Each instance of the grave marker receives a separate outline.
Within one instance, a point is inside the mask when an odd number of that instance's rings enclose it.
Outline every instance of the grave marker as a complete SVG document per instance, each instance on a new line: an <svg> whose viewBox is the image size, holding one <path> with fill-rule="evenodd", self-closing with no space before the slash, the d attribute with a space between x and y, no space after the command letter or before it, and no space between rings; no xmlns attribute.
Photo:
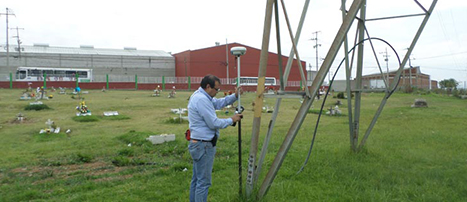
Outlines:
<svg viewBox="0 0 467 202"><path fill-rule="evenodd" d="M428 107L427 102L425 99L416 99L414 103L411 107L415 108Z"/></svg>

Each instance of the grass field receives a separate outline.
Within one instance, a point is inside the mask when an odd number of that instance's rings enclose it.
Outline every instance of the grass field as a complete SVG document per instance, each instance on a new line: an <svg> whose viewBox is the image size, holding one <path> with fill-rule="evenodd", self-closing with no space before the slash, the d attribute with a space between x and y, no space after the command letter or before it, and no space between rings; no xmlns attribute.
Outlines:
<svg viewBox="0 0 467 202"><path fill-rule="evenodd" d="M187 150L188 142L182 137L189 124L170 121L175 115L170 112L171 108L186 108L189 92L178 92L175 99L168 99L165 91L162 97L150 97L151 91L92 91L84 95L86 103L93 114L92 120L78 120L75 116L78 101L67 95L54 94L54 98L43 102L51 108L38 111L24 111L29 101L20 101L21 90L0 89L0 201L131 201L188 201L191 172L191 158ZM435 94L417 95L396 93L389 100L362 152L354 153L350 151L348 128L348 116L322 117L311 159L303 172L296 174L306 157L318 114L309 113L264 201L421 201L425 202L434 201L467 201L467 101ZM249 201L238 196L237 127L230 127L221 131L213 172L213 184L209 194L209 201ZM266 174L300 105L299 101L294 99L284 99L265 162L258 186ZM253 114L251 104L255 95L247 92L241 99L246 109L242 123L244 171L246 175L246 160L249 153ZM370 93L363 96L361 127L361 135L368 125L384 94ZM154 146L144 138L155 134L176 134L176 141ZM58 134L39 134L39 130L45 128L47 119L53 120L63 131ZM260 142L263 141L271 114L263 113ZM426 98L429 108L410 108L416 98ZM118 111L122 118L109 118L102 115L104 111ZM22 124L14 121L20 111L27 118ZM313 111L319 108L322 100L314 102ZM337 99L330 99L325 107L329 108ZM264 104L274 106L275 100L269 99ZM346 103L343 99L342 111L347 114ZM218 112L219 117L230 117L222 112ZM64 134L67 129L71 130L71 134Z"/></svg>

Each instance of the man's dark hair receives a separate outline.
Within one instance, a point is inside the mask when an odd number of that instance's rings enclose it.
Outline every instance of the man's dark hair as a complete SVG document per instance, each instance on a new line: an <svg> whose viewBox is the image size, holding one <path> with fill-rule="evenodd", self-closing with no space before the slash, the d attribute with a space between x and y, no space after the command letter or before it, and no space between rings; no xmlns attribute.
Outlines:
<svg viewBox="0 0 467 202"><path fill-rule="evenodd" d="M206 89L207 85L208 83L212 89L213 88L215 87L215 81L218 81L220 85L220 83L221 83L219 78L213 75L209 74L210 75L206 75L202 80L200 86L204 89Z"/></svg>

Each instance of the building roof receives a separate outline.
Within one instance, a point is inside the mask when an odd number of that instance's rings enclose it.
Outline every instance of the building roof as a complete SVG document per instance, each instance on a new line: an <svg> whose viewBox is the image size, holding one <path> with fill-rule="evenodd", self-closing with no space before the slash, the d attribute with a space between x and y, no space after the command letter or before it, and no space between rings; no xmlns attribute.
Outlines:
<svg viewBox="0 0 467 202"><path fill-rule="evenodd" d="M202 51L208 49L216 48L221 47L225 47L226 45L231 46L242 46L247 48L247 53L249 49L254 49L258 51L261 51L261 49L253 47L239 43L235 42L231 42L233 43L223 44L221 44L213 46L207 47L191 50L187 50L173 54L176 55L177 55L181 53L188 52L193 52ZM267 52L271 54L275 54L277 55L279 53L276 53L269 51ZM284 53L282 53L283 58L284 57L288 57L288 55L284 55ZM307 61L301 60L302 62L306 62ZM229 53L230 55L230 51L229 49ZM294 60L298 60L296 59L294 58Z"/></svg>
<svg viewBox="0 0 467 202"><path fill-rule="evenodd" d="M420 66L413 66L412 68L408 67L410 68L404 68L404 71L410 71L410 69L415 69L415 71L419 74L426 75L428 74L425 74L421 73ZM381 76L381 73L372 73L370 74L362 75L362 77L377 76ZM393 70L395 71L390 71L389 74L396 74L397 72L397 70ZM386 72L383 73L386 74Z"/></svg>
<svg viewBox="0 0 467 202"><path fill-rule="evenodd" d="M27 45L21 45L21 52L26 54L30 53L43 54L64 54L87 55L103 55L126 56L130 56L153 57L173 57L172 55L164 51L160 50L137 50L136 48L126 47L123 49L111 49L95 48L92 46L86 46L82 45L81 47L54 47L47 44L34 44L33 46ZM10 45L10 53L17 53L19 48L15 45ZM6 52L6 46L4 45L0 47L0 52Z"/></svg>

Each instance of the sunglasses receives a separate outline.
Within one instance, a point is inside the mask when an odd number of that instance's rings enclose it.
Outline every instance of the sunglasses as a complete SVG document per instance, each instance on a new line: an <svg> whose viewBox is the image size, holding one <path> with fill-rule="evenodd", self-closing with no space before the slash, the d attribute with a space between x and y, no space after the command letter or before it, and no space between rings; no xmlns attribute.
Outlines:
<svg viewBox="0 0 467 202"><path fill-rule="evenodd" d="M222 89L219 88L212 88L214 89L218 92Z"/></svg>

